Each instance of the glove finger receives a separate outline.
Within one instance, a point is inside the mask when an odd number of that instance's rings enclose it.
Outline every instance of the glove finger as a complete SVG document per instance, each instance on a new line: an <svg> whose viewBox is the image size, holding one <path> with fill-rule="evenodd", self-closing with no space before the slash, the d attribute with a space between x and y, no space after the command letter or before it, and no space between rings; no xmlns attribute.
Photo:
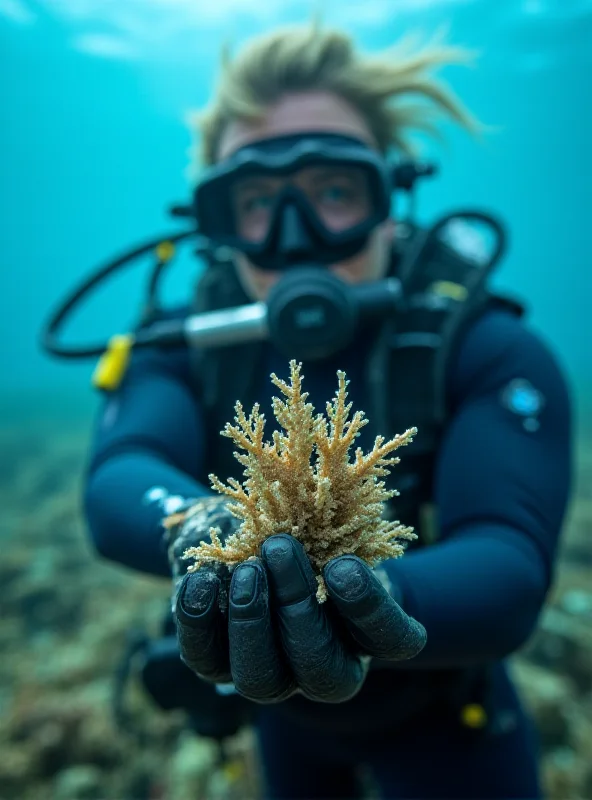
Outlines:
<svg viewBox="0 0 592 800"><path fill-rule="evenodd" d="M231 669L234 683L238 692L251 700L263 703L276 702L284 699L296 690L295 682L285 658L276 642L269 605L269 592L266 574L260 559L253 559L236 567L231 580L229 599L229 644Z"/></svg>
<svg viewBox="0 0 592 800"><path fill-rule="evenodd" d="M301 544L287 533L269 537L262 547L262 556L269 573L272 592L274 612L277 616L282 645L300 689L310 699L328 702L341 702L352 697L362 685L366 672L366 667L360 658L346 648L333 627L327 615L316 599L317 583L309 561Z"/></svg>
<svg viewBox="0 0 592 800"><path fill-rule="evenodd" d="M363 561L354 555L345 555L330 561L323 571L329 597L344 620L352 636L364 652L381 659L398 660L412 658L422 650L426 642L426 632L424 627L412 617L408 616L389 594L386 589Z"/></svg>
<svg viewBox="0 0 592 800"><path fill-rule="evenodd" d="M205 567L193 573L186 574L179 589L175 606L175 615L180 652L183 662L199 676L209 681L218 682L228 682L232 680L230 668L227 626L227 617L223 610L223 601L225 592L224 579L209 568Z"/></svg>

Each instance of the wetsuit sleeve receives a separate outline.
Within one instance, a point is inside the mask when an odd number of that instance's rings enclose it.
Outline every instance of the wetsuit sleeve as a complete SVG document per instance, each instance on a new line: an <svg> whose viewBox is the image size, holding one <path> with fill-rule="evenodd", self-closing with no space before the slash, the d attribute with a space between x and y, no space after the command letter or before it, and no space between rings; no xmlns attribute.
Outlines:
<svg viewBox="0 0 592 800"><path fill-rule="evenodd" d="M402 588L405 610L423 623L429 633L426 648L408 665L420 667L452 667L502 658L522 645L534 628L552 578L555 553L569 494L571 466L570 405L566 383L553 357L538 337L507 313L495 312L476 324L466 337L450 376L454 412L436 464L434 497L439 516L439 543L410 553L400 560L386 562L387 570Z"/></svg>
<svg viewBox="0 0 592 800"><path fill-rule="evenodd" d="M125 379L119 390L106 396L96 427L84 493L85 513L92 540L99 553L105 557L141 571L163 575L170 574L162 537L161 520L166 513L174 511L180 500L210 494L210 490L198 480L203 462L205 440L203 414L188 382L187 352L183 351L157 351L143 350L135 354Z"/></svg>

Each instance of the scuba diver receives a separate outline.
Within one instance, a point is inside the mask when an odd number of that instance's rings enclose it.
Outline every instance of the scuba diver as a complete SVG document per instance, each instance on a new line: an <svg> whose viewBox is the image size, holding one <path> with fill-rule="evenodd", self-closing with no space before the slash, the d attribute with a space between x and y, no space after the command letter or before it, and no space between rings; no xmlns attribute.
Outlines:
<svg viewBox="0 0 592 800"><path fill-rule="evenodd" d="M174 637L177 678L159 679L157 668L149 681L178 695L196 714L205 687L212 729L232 729L249 719L257 732L266 798L351 798L360 796L368 773L383 798L540 798L535 733L504 663L532 634L553 578L556 551L570 489L571 442L569 393L562 372L546 345L525 325L521 304L493 293L486 281L503 251L503 228L485 212L459 211L426 230L395 214L392 202L422 175L422 166L405 161L410 130L430 128L435 112L471 129L476 123L451 91L433 77L432 70L463 59L461 51L441 45L368 57L357 51L349 35L313 27L287 29L254 39L233 59L227 58L213 100L199 122L204 165L190 205L177 211L196 223L207 262L190 308L165 311L153 305L133 336L111 344L125 351L116 379L105 363L97 381L105 395L88 465L84 509L97 553L131 568L173 579L172 610L167 632ZM208 565L188 574L184 549L208 538L211 525L228 536L239 524L209 485L208 474L242 477L229 440L218 436L239 398L247 410L257 401L267 411L271 401L270 373L286 378L289 358L301 360L310 401L318 408L334 393L338 369L347 372L353 406L367 411L370 423L359 438L360 446L415 426L420 431L389 480L401 492L390 513L420 534L402 559L388 560L374 571L353 555L336 558L323 569L329 601L316 603L316 583L303 547L288 532L268 538L257 558L229 570ZM192 507L191 522L165 532L163 517Z"/></svg>

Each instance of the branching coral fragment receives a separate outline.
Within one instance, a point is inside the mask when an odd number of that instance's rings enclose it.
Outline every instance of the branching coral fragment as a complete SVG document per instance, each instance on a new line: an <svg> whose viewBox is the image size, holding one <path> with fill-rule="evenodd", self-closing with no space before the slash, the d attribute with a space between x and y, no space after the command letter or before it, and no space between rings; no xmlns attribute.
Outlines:
<svg viewBox="0 0 592 800"><path fill-rule="evenodd" d="M230 479L226 485L214 475L209 475L213 488L228 498L230 511L242 521L237 531L223 543L218 529L210 529L211 542L204 542L185 551L184 558L196 559L188 571L194 571L207 562L220 561L231 567L259 554L261 544L272 534L289 533L302 543L317 576L319 602L327 598L321 571L329 560L344 554L355 554L371 566L376 566L381 560L402 556L405 541L417 538L412 528L382 519L384 504L399 492L385 488L384 478L400 460L391 453L411 441L417 430L412 428L388 441L378 435L371 451L365 455L358 447L350 460L350 451L361 430L368 422L361 410L350 417L352 403L346 403L348 382L344 372L338 371L338 387L335 397L326 407L327 418L315 412L302 389L301 365L290 361L290 385L272 374L271 379L285 399L273 398L273 413L282 430L274 432L271 444L264 441L265 418L256 404L248 418L239 401L235 406L235 424L227 423L221 434L231 439L242 452L235 452L236 459L244 466L244 483Z"/></svg>

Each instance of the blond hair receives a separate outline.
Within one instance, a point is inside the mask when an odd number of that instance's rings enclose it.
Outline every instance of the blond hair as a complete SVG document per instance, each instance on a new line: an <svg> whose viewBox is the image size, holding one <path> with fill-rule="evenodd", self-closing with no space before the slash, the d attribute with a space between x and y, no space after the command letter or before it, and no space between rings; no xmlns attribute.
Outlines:
<svg viewBox="0 0 592 800"><path fill-rule="evenodd" d="M232 60L226 46L222 49L222 75L210 104L195 120L201 147L201 164L216 163L219 140L227 125L233 121L259 122L267 109L287 94L312 90L330 91L348 102L365 120L381 152L386 154L392 147L407 155L413 155L415 150L408 135L414 130L439 136L438 121L447 117L474 133L481 127L450 89L431 74L433 70L450 64L469 63L474 56L466 50L442 44L439 39L420 47L414 39L406 38L393 47L374 55L367 55L357 51L351 37L344 32L323 29L316 22L305 27L291 26L251 39ZM415 95L415 101L407 99Z"/></svg>

